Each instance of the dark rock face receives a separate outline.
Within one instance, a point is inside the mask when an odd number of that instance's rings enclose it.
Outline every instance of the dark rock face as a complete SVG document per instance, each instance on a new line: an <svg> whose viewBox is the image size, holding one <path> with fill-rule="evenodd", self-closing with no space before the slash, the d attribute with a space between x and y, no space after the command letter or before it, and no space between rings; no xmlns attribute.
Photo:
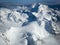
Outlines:
<svg viewBox="0 0 60 45"><path fill-rule="evenodd" d="M52 27L51 22L52 21L48 21L47 23L46 21L45 27L46 31L47 31L51 34L55 34L55 32Z"/></svg>
<svg viewBox="0 0 60 45"><path fill-rule="evenodd" d="M32 37L32 34L28 33L27 34L28 37L26 38L27 40L27 45L35 45L35 43Z"/></svg>

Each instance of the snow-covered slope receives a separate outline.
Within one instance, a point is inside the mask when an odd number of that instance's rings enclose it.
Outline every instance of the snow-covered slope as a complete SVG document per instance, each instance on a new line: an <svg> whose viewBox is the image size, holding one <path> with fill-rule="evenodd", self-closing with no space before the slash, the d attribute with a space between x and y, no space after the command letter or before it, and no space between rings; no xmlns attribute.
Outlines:
<svg viewBox="0 0 60 45"><path fill-rule="evenodd" d="M60 34L60 11L56 10L53 9L48 7L47 5L39 4L33 4L35 5L25 6L16 6L15 8L13 7L9 8L11 7L7 8L3 8L5 7L0 8L0 36L2 39L1 38L2 42L3 43L5 44L6 42L6 45L59 45L59 42L60 38L58 41L56 36ZM2 45L4 44L2 44L0 43Z"/></svg>

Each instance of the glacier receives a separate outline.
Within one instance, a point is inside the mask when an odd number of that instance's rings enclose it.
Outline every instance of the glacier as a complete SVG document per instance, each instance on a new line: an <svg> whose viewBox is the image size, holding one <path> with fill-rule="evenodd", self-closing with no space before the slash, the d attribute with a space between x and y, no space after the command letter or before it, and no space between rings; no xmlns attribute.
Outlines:
<svg viewBox="0 0 60 45"><path fill-rule="evenodd" d="M60 40L59 42L60 38L60 11L58 10L54 10L56 9L51 8L47 5L42 4L38 3L40 4L35 4L28 6L23 5L21 6L15 6L17 7L12 6L11 9L8 5L8 7L0 7L0 45L60 45Z"/></svg>

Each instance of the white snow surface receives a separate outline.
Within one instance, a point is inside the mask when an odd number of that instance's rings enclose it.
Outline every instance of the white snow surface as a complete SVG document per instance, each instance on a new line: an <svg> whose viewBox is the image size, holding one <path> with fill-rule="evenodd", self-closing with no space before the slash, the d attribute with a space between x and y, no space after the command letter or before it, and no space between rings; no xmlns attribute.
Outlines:
<svg viewBox="0 0 60 45"><path fill-rule="evenodd" d="M14 8L14 9L8 9L8 8L0 8L0 15L1 17L0 17L0 45L28 45L28 42L27 39L26 39L28 36L27 33L29 32L30 33L32 34L32 37L31 38L33 38L35 45L60 45L60 41L59 41L60 40L59 37L57 35L56 36L51 34L46 31L46 29L45 29L45 22L47 21L48 22L48 21L51 21L52 22L52 25L54 30L56 28L56 26L54 26L54 24L57 25L57 26L59 30L58 31L60 31L60 28L59 28L60 24L59 24L60 22L57 22L57 23L52 21L52 17L53 17L53 15L56 15L55 13L52 12L55 11L57 14L59 14L60 17L60 14L59 13L60 13L60 11L49 8L47 5L40 4L40 6L38 7L38 12L32 12L32 14L34 14L34 15L37 18L37 21L30 22L29 24L25 26L22 26L22 25L24 22L27 22L28 20L27 18L29 18L29 16L26 13L22 13L23 10L30 12L30 10L28 9L28 7L24 6L21 7L20 6L17 6L17 8ZM38 24L39 21L41 21L41 25ZM17 12L17 10L21 10L21 12ZM51 14L47 13L50 12ZM7 16L10 15L10 17ZM25 36L23 36L24 34ZM47 19L47 20L44 19ZM41 13L41 12L43 12ZM47 28L49 28L47 27ZM34 6L35 6L35 5ZM32 7L33 8L33 7ZM55 19L55 18L54 18ZM47 21L48 20L48 21ZM56 31L56 30L55 30Z"/></svg>

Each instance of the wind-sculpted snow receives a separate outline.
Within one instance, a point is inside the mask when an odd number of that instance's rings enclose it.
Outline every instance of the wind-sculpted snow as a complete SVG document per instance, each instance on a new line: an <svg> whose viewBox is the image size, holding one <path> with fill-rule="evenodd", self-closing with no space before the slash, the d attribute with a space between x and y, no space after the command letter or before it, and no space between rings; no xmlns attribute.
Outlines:
<svg viewBox="0 0 60 45"><path fill-rule="evenodd" d="M0 8L0 41L1 39L0 45L59 45L60 43L59 44L60 40L59 42L60 38L59 40L60 37L57 36L60 34L60 11L52 9L53 8L49 8L47 5L37 4L33 4L35 5L27 6L17 6L14 8L9 8L11 7L7 8L3 8L5 7Z"/></svg>

